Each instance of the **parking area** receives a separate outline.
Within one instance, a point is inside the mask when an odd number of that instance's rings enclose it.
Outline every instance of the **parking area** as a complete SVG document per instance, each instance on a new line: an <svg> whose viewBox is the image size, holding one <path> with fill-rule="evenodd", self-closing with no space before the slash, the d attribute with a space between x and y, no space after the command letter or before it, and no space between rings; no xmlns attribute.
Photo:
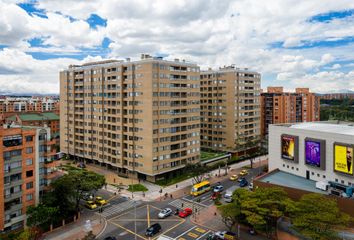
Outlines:
<svg viewBox="0 0 354 240"><path fill-rule="evenodd" d="M177 227L185 222L186 220L173 215L168 217L164 219L159 219L158 214L162 209L149 204L145 204L140 206L135 207L119 215L108 220L108 222L112 224L118 228L115 231L115 235L118 236L123 237L128 240L137 237L140 239L157 239L159 235L163 234L167 235L169 231ZM162 228L160 232L151 238L145 236L146 229L154 223L159 223Z"/></svg>

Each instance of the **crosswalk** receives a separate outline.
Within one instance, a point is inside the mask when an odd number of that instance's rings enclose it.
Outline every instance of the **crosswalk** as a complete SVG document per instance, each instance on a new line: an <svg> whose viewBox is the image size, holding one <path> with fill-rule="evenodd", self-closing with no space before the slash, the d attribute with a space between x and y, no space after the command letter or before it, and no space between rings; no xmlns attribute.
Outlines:
<svg viewBox="0 0 354 240"><path fill-rule="evenodd" d="M114 204L114 203L106 207L104 207L103 212L99 214L105 218L109 218L114 215L116 215L122 212L132 208L141 204L141 201L128 200L126 201L118 204Z"/></svg>
<svg viewBox="0 0 354 240"><path fill-rule="evenodd" d="M194 203L191 201L187 201L183 199L177 199L169 203L169 205L173 206L179 209L190 208L195 212L195 209L198 212L205 207L202 204Z"/></svg>

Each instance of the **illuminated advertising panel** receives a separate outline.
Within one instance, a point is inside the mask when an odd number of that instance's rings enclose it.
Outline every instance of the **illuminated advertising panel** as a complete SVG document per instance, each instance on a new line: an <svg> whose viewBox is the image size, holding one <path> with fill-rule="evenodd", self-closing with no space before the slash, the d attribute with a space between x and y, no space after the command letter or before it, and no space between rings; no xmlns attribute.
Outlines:
<svg viewBox="0 0 354 240"><path fill-rule="evenodd" d="M293 161L297 163L298 161L298 137L296 136L286 135L282 135L281 138L281 158L287 160Z"/></svg>
<svg viewBox="0 0 354 240"><path fill-rule="evenodd" d="M325 167L325 141L316 139L306 138L305 141L305 164L323 169L324 171Z"/></svg>
<svg viewBox="0 0 354 240"><path fill-rule="evenodd" d="M338 172L353 175L353 160L354 162L353 156L354 152L354 148L352 145L348 145L339 143L335 143L334 146L334 170Z"/></svg>

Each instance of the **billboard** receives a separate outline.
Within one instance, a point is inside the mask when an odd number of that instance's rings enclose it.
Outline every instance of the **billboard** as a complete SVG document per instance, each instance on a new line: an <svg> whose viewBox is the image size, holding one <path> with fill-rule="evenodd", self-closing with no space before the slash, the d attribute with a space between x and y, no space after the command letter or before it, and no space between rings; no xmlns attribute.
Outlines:
<svg viewBox="0 0 354 240"><path fill-rule="evenodd" d="M293 161L297 163L298 161L298 137L296 136L286 135L282 135L281 138L281 158L287 160Z"/></svg>
<svg viewBox="0 0 354 240"><path fill-rule="evenodd" d="M354 151L354 147L351 145L342 144L338 143L334 143L334 169L335 171L347 174L353 175L353 161L354 161L353 157Z"/></svg>
<svg viewBox="0 0 354 240"><path fill-rule="evenodd" d="M305 141L305 164L320 168L324 170L325 165L324 160L325 162L325 141L316 139L306 138Z"/></svg>

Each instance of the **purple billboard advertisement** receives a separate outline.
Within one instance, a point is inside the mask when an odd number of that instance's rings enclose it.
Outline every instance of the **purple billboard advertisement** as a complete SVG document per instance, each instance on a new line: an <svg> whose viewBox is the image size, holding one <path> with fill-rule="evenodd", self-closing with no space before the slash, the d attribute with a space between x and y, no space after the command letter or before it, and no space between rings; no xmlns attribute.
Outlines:
<svg viewBox="0 0 354 240"><path fill-rule="evenodd" d="M305 162L306 164L318 167L321 167L321 142L319 141L309 140L305 140Z"/></svg>

